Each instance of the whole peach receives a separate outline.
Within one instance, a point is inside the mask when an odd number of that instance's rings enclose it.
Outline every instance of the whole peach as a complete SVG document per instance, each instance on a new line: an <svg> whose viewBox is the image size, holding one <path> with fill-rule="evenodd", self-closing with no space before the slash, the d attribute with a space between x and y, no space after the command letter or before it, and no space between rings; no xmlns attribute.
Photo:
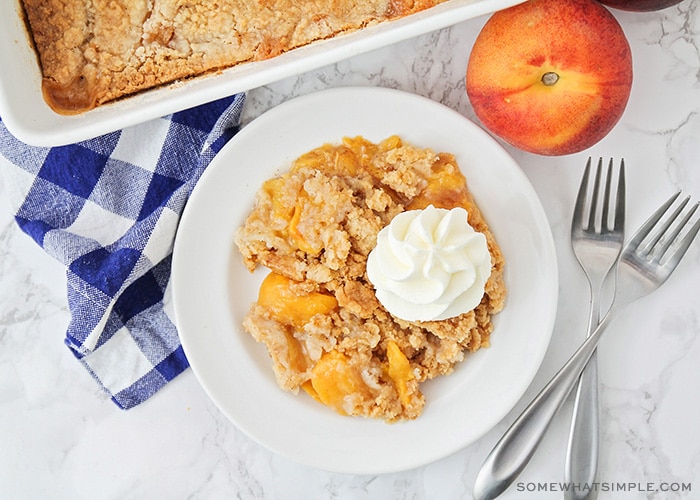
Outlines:
<svg viewBox="0 0 700 500"><path fill-rule="evenodd" d="M562 155L575 153L591 147L607 135L620 119L628 102L632 83L632 58L629 44L620 25L608 10L595 0L530 0L524 3L493 13L478 35L469 58L466 74L466 90L477 117L487 129L519 149L543 155Z"/></svg>

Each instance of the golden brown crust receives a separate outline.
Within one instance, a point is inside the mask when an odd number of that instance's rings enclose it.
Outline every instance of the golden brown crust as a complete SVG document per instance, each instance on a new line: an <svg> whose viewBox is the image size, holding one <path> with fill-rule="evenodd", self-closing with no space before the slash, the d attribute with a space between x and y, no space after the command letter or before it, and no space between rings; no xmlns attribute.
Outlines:
<svg viewBox="0 0 700 500"><path fill-rule="evenodd" d="M43 89L47 102L59 113L75 113L154 86L219 70L245 62L267 59L304 45L428 8L445 0L315 0L300 2L296 0L223 0L217 2L174 0L22 0L43 72Z"/></svg>

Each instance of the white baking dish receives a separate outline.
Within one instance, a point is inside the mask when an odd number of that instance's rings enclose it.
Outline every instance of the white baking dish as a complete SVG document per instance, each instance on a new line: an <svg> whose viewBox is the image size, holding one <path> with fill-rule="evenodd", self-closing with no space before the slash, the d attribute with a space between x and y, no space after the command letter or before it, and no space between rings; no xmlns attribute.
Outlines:
<svg viewBox="0 0 700 500"><path fill-rule="evenodd" d="M524 0L451 0L426 11L397 20L370 27L360 31L305 46L269 60L242 64L221 72L163 86L134 95L75 116L62 116L52 111L42 98L40 69L24 25L19 0L2 0L0 6L0 116L9 130L22 141L37 146L53 146L76 142L201 104L219 98L263 85L371 50L517 4Z"/></svg>

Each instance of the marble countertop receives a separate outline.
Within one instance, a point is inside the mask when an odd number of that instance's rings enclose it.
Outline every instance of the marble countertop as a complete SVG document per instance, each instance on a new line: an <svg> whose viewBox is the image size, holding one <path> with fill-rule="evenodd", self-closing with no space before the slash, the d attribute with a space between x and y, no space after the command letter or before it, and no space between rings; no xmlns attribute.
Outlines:
<svg viewBox="0 0 700 500"><path fill-rule="evenodd" d="M215 499L224 498L269 499L333 498L352 499L469 499L477 470L503 431L572 352L585 333L589 287L570 249L569 230L573 201L587 156L624 157L627 167L628 227L634 227L678 188L700 199L700 3L686 0L677 6L655 13L614 12L629 39L633 52L635 77L629 105L621 121L607 137L586 152L563 157L540 157L505 146L530 179L547 213L556 244L560 291L555 329L546 357L530 388L507 417L479 441L446 458L414 470L378 476L358 476L324 472L293 463L259 446L226 420L202 390L190 369L147 402L129 411L119 410L100 390L62 342L68 319L64 270L16 227L6 202L7 186L0 182L0 340L0 499ZM600 486L602 499L636 499L697 498L700 493L700 432L696 421L700 411L700 244L696 242L674 276L659 290L623 311L601 343L599 357L602 392L602 441L600 461ZM464 76L469 50L487 17L481 17L250 91L244 115L245 123L288 98L331 87L365 85L399 88L439 101L474 119L464 88ZM532 461L502 498L562 498L554 483L561 482L572 403L567 402Z"/></svg>

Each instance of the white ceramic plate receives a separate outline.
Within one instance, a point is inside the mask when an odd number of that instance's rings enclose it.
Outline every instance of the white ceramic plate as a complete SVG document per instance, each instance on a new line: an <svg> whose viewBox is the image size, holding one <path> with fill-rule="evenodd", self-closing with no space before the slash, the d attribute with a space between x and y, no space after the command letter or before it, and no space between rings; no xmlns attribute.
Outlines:
<svg viewBox="0 0 700 500"><path fill-rule="evenodd" d="M368 87L333 89L298 98L274 108L249 124L219 153L196 186L183 214L175 244L173 263L173 287L176 318L184 350L201 385L221 411L246 434L267 448L298 462L334 472L378 474L414 468L449 455L481 437L501 420L523 394L536 373L549 342L555 316L558 284L555 250L546 216L531 185L516 163L490 136L457 112L428 99L395 90ZM506 307L497 317L491 347L470 355L452 375L422 384L427 403L423 414L414 421L391 424L360 418L342 417L303 394L293 395L277 388L267 351L242 329L241 322L251 303L255 301L264 270L251 274L244 267L232 237L252 209L255 193L265 180L287 170L292 159L324 143L340 141L342 137L360 135L375 142L395 133L414 145L454 153L483 212L504 252L509 293Z"/></svg>
<svg viewBox="0 0 700 500"><path fill-rule="evenodd" d="M53 146L76 142L185 109L339 61L343 59L517 4L524 0L452 0L427 10L404 18L370 27L356 32L311 44L265 61L242 64L214 74L177 82L140 93L75 116L65 116L54 113L43 100L41 89L41 72L23 22L23 14L18 0L1 0L0 5L0 114L7 128L17 137L27 143L39 146Z"/></svg>

